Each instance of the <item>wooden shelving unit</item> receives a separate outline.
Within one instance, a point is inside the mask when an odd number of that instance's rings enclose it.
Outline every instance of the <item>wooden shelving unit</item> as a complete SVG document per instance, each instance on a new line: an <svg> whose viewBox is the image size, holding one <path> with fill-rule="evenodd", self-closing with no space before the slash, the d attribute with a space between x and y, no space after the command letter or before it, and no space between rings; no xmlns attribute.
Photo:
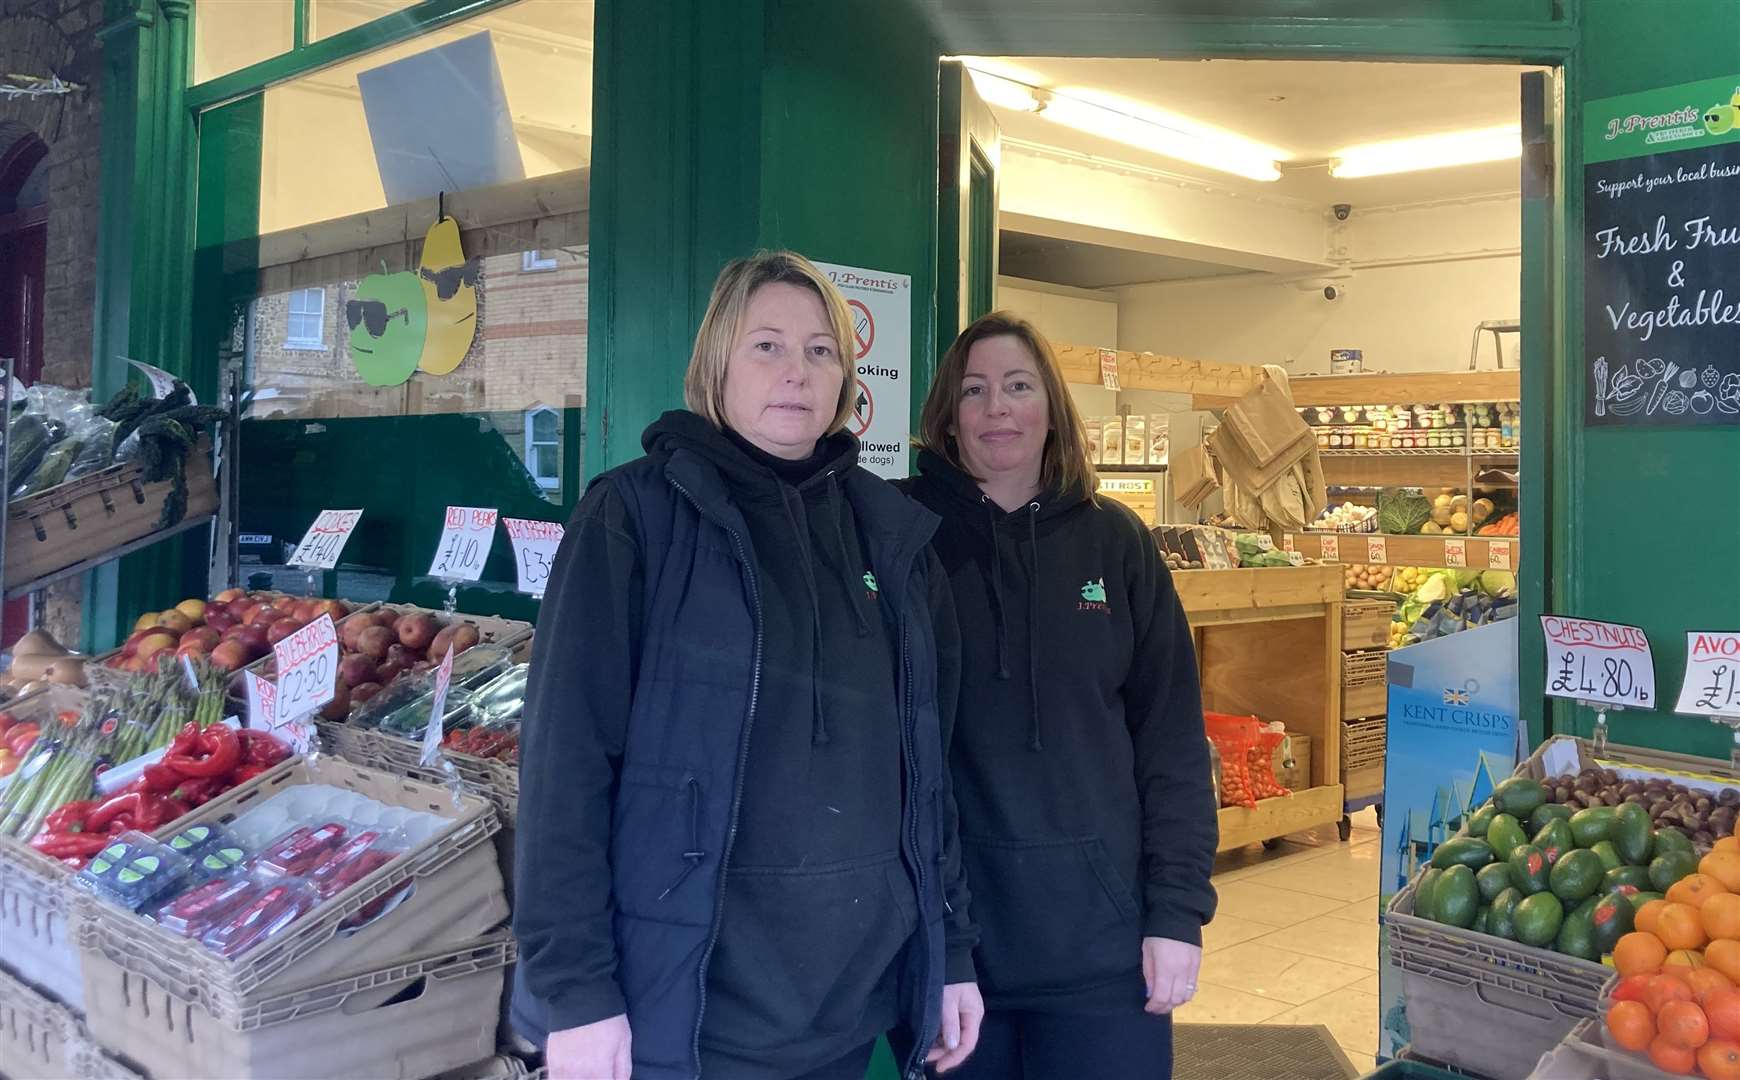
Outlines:
<svg viewBox="0 0 1740 1080"><path fill-rule="evenodd" d="M1172 576L1194 634L1205 709L1237 715L1255 715L1312 737L1310 786L1287 797L1260 800L1255 809L1232 807L1219 810L1220 850L1228 850L1322 825L1338 825L1344 813L1339 757L1341 711L1342 569L1338 566L1187 571Z"/></svg>

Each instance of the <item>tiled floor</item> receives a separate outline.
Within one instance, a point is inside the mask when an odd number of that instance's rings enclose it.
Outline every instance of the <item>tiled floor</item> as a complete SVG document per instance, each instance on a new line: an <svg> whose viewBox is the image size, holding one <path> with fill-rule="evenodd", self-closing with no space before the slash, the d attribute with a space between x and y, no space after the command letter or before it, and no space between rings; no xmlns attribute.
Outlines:
<svg viewBox="0 0 1740 1080"><path fill-rule="evenodd" d="M1195 999L1174 1015L1183 1023L1286 1023L1326 1025L1360 1073L1373 1069L1378 1033L1377 963L1378 955L1379 830L1373 810L1356 813L1351 841L1342 844L1333 826L1287 838L1273 852L1255 846L1219 857L1214 882L1220 897L1219 914L1205 930L1203 966Z"/></svg>

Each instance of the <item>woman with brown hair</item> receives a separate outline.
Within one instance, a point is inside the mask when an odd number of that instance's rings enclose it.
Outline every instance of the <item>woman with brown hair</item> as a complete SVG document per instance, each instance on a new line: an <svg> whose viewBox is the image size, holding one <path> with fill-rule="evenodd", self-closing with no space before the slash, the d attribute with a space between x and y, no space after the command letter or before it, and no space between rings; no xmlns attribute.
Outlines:
<svg viewBox="0 0 1740 1080"><path fill-rule="evenodd" d="M833 283L803 256L781 251L734 262L721 273L696 339L685 385L688 409L668 412L642 435L647 456L597 477L569 523L542 606L524 721L514 928L521 948L511 1018L544 1049L552 1080L861 1080L877 1037L888 1031L912 1080L928 1060L944 1069L971 1052L981 1009L971 970L972 932L950 808L945 755L958 675L958 637L947 583L927 545L937 520L857 464L858 440L843 430L855 393L851 316Z"/></svg>
<svg viewBox="0 0 1740 1080"><path fill-rule="evenodd" d="M1136 515L1114 501L1098 499L1083 428L1050 346L1028 321L995 312L967 327L944 356L922 414L920 476L899 486L944 519L932 543L951 581L962 634L962 684L951 757L962 850L981 936L974 959L987 1010L977 1052L956 1075L989 1080L1150 1080L1171 1075L1170 1010L1192 998L1200 960L1201 927L1212 917L1216 897L1209 880L1217 838L1217 823L1191 632L1155 544Z"/></svg>

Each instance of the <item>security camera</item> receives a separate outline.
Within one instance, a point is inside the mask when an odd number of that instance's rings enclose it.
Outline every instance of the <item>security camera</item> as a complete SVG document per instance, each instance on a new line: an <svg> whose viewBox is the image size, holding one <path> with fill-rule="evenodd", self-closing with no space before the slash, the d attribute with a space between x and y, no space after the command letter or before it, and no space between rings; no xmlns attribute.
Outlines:
<svg viewBox="0 0 1740 1080"><path fill-rule="evenodd" d="M1322 287L1321 293L1325 301L1334 302L1342 298L1345 294L1346 290L1345 286L1333 284L1328 284Z"/></svg>
<svg viewBox="0 0 1740 1080"><path fill-rule="evenodd" d="M1332 207L1334 215L1338 221L1345 221L1349 219L1353 207L1349 204L1336 204Z"/></svg>

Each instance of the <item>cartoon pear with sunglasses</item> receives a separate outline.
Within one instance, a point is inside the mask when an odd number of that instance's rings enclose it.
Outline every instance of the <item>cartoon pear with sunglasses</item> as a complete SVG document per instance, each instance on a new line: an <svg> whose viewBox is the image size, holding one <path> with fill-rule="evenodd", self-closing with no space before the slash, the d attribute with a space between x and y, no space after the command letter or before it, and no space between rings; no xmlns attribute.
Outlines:
<svg viewBox="0 0 1740 1080"><path fill-rule="evenodd" d="M475 333L477 305L476 286L482 263L481 257L466 261L462 247L458 223L453 217L442 217L431 226L426 235L419 270L428 318L427 334L419 367L431 375L444 375L453 371L470 351Z"/></svg>
<svg viewBox="0 0 1740 1080"><path fill-rule="evenodd" d="M346 302L345 316L349 327L349 348L359 373L367 384L375 386L392 386L404 383L416 369L424 352L427 322L425 297L419 275L409 271L366 276L357 284L355 295Z"/></svg>

